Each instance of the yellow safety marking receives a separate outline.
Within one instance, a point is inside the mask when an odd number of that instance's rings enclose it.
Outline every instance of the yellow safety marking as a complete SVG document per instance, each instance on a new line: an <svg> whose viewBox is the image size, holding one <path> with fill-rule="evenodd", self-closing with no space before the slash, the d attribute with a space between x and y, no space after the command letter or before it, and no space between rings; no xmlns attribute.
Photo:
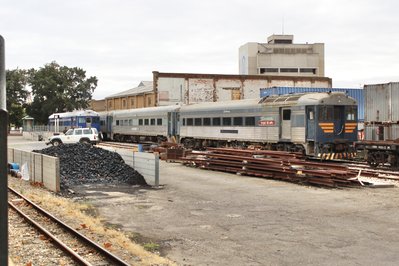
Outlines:
<svg viewBox="0 0 399 266"><path fill-rule="evenodd" d="M320 127L324 130L333 130L334 128L334 126L329 127L325 126L324 127Z"/></svg>
<svg viewBox="0 0 399 266"><path fill-rule="evenodd" d="M353 133L354 132L353 128L352 130L345 130L345 133Z"/></svg>
<svg viewBox="0 0 399 266"><path fill-rule="evenodd" d="M334 125L334 123L319 123L320 126L330 126Z"/></svg>
<svg viewBox="0 0 399 266"><path fill-rule="evenodd" d="M323 130L324 133L333 133L335 131L333 130Z"/></svg>
<svg viewBox="0 0 399 266"><path fill-rule="evenodd" d="M358 124L356 123L345 123L345 125L352 125L356 126Z"/></svg>
<svg viewBox="0 0 399 266"><path fill-rule="evenodd" d="M335 159L335 153L332 153L331 159Z"/></svg>

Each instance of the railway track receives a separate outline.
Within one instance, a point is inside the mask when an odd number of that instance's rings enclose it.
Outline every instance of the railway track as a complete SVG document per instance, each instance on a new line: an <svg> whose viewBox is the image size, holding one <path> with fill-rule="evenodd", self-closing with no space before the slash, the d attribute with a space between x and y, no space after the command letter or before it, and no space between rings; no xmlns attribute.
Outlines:
<svg viewBox="0 0 399 266"><path fill-rule="evenodd" d="M48 265L126 265L130 265L101 246L86 237L37 205L11 188L8 188L8 205L13 212L24 219L30 226L17 220L17 215L10 215L14 223L18 223L18 227L26 227L25 231L29 238L28 242L37 241L31 237L37 235L45 246L44 251L50 250L49 254L43 254L48 257ZM48 246L49 242L53 245ZM31 232L36 230L36 233ZM41 232L38 235L37 231Z"/></svg>

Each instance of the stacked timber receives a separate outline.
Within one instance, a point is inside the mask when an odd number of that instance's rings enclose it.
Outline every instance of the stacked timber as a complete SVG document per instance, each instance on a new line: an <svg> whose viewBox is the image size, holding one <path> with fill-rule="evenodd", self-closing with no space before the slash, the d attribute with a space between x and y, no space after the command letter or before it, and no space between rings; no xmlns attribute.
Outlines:
<svg viewBox="0 0 399 266"><path fill-rule="evenodd" d="M362 184L357 178L359 172L345 166L328 163L314 162L306 161L304 156L300 153L279 151L251 150L247 150L226 148L208 148L206 152L200 152L192 153L180 159L183 163L205 169L236 173L240 175L244 175L253 176L276 179L299 183L332 187L355 186L361 186Z"/></svg>

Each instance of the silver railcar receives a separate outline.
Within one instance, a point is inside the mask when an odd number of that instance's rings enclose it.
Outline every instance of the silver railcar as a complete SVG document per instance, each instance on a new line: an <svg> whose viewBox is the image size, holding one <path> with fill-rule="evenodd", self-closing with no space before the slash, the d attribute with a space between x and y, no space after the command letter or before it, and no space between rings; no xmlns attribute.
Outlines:
<svg viewBox="0 0 399 266"><path fill-rule="evenodd" d="M180 125L179 129L181 142L190 147L199 148L206 146L223 146L227 144L231 146L237 146L260 145L268 149L300 151L310 154L325 152L329 149L343 152L348 146L338 144L356 140L356 118L354 114L356 105L356 101L342 92L332 92L330 93L315 93L280 95L269 96L262 99L241 100L226 102L217 102L188 105L180 108Z"/></svg>
<svg viewBox="0 0 399 266"><path fill-rule="evenodd" d="M131 142L148 141L158 142L166 140L171 137L177 135L176 129L177 127L177 112L180 106L178 104L173 106L153 107L114 111L108 115L113 119L108 119L108 123L112 123L112 128L110 136L111 139L117 141Z"/></svg>

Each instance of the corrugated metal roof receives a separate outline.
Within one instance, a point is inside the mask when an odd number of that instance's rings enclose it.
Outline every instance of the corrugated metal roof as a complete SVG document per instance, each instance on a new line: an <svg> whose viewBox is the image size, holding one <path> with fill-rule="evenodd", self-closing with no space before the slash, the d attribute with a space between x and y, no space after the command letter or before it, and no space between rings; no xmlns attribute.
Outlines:
<svg viewBox="0 0 399 266"><path fill-rule="evenodd" d="M151 81L141 81L139 85L137 87L111 95L111 96L106 97L106 99L120 97L131 96L144 93L152 92L153 90L153 82Z"/></svg>
<svg viewBox="0 0 399 266"><path fill-rule="evenodd" d="M344 92L356 100L358 104L358 117L359 121L364 121L364 97L362 88L322 88L300 87L272 87L270 88L264 88L260 89L260 97L263 97L273 95L278 95L298 93L315 92L324 92L333 91Z"/></svg>

